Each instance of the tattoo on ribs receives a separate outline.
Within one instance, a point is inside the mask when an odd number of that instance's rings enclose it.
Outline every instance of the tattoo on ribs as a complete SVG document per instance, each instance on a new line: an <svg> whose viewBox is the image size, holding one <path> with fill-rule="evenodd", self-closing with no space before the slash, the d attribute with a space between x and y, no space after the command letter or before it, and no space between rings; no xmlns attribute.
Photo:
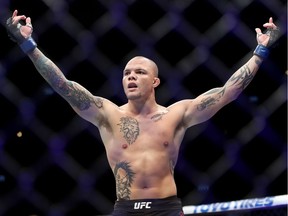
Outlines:
<svg viewBox="0 0 288 216"><path fill-rule="evenodd" d="M114 173L116 184L116 188L117 198L121 200L130 200L131 189L131 185L132 185L135 173L132 171L131 167L128 162L122 161L124 162L121 162L117 163L114 169Z"/></svg>
<svg viewBox="0 0 288 216"><path fill-rule="evenodd" d="M174 174L174 170L175 164L173 160L171 160L170 163L170 171L173 176Z"/></svg>
<svg viewBox="0 0 288 216"><path fill-rule="evenodd" d="M136 141L137 138L140 132L139 125L138 121L136 119L129 117L121 117L120 119L120 123L118 124L116 124L120 126L120 132L124 133L123 134L123 136L129 145Z"/></svg>

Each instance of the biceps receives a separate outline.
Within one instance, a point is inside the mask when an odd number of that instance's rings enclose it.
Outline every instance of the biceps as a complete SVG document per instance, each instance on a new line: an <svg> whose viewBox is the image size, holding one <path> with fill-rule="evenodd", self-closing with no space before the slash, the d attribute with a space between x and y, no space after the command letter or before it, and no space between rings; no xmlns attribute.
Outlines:
<svg viewBox="0 0 288 216"><path fill-rule="evenodd" d="M210 90L199 96L195 99L195 101L197 105L197 110L201 112L202 111L208 111L210 110L212 112L216 110L217 111L218 110L225 105L228 101L228 96L226 90L227 90L225 85L224 87L215 88Z"/></svg>
<svg viewBox="0 0 288 216"><path fill-rule="evenodd" d="M95 102L94 96L87 90L79 84L75 82L71 81L68 81L63 84L59 90L59 94L75 109L81 111L88 110Z"/></svg>
<svg viewBox="0 0 288 216"><path fill-rule="evenodd" d="M191 101L186 112L185 117L188 121L188 125L190 126L198 124L205 121L209 119L226 104L224 96L224 91L226 91L222 88L215 88L199 96L192 101L194 102Z"/></svg>
<svg viewBox="0 0 288 216"><path fill-rule="evenodd" d="M77 104L80 103L80 105L75 106L71 105L72 107L79 116L88 121L92 123L97 126L103 124L105 118L103 104L104 99L100 97L91 96L90 98L84 101L86 102L77 102Z"/></svg>

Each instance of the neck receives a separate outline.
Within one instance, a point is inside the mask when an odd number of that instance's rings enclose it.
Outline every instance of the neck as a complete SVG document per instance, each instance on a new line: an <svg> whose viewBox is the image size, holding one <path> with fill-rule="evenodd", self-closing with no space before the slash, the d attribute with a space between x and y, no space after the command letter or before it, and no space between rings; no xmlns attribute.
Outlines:
<svg viewBox="0 0 288 216"><path fill-rule="evenodd" d="M129 100L127 106L128 106L128 110L132 113L136 115L140 114L147 115L151 113L156 111L158 106L158 105L155 100L147 100L143 101L135 100Z"/></svg>

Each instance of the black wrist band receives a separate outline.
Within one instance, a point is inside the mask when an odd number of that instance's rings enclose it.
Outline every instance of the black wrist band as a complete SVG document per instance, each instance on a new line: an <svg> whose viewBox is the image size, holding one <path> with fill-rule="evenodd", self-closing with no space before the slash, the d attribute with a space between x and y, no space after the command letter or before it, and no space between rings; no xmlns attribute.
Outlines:
<svg viewBox="0 0 288 216"><path fill-rule="evenodd" d="M37 46L36 42L34 41L32 37L29 38L20 44L20 47L25 54L26 54L31 51L35 49Z"/></svg>
<svg viewBox="0 0 288 216"><path fill-rule="evenodd" d="M265 59L269 56L269 52L270 53L268 48L265 46L260 44L258 45L257 45L256 49L255 49L253 54L258 56L263 59Z"/></svg>

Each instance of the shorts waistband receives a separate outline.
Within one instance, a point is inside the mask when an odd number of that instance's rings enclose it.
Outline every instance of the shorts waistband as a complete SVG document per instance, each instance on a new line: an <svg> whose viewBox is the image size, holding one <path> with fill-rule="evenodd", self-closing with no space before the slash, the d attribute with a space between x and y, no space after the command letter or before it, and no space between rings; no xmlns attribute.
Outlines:
<svg viewBox="0 0 288 216"><path fill-rule="evenodd" d="M128 200L124 200L116 201L114 207L115 209L122 210L120 209L133 211L142 210L152 210L171 209L177 209L182 208L182 204L180 199L176 196L172 196L170 197L158 199L144 199Z"/></svg>

